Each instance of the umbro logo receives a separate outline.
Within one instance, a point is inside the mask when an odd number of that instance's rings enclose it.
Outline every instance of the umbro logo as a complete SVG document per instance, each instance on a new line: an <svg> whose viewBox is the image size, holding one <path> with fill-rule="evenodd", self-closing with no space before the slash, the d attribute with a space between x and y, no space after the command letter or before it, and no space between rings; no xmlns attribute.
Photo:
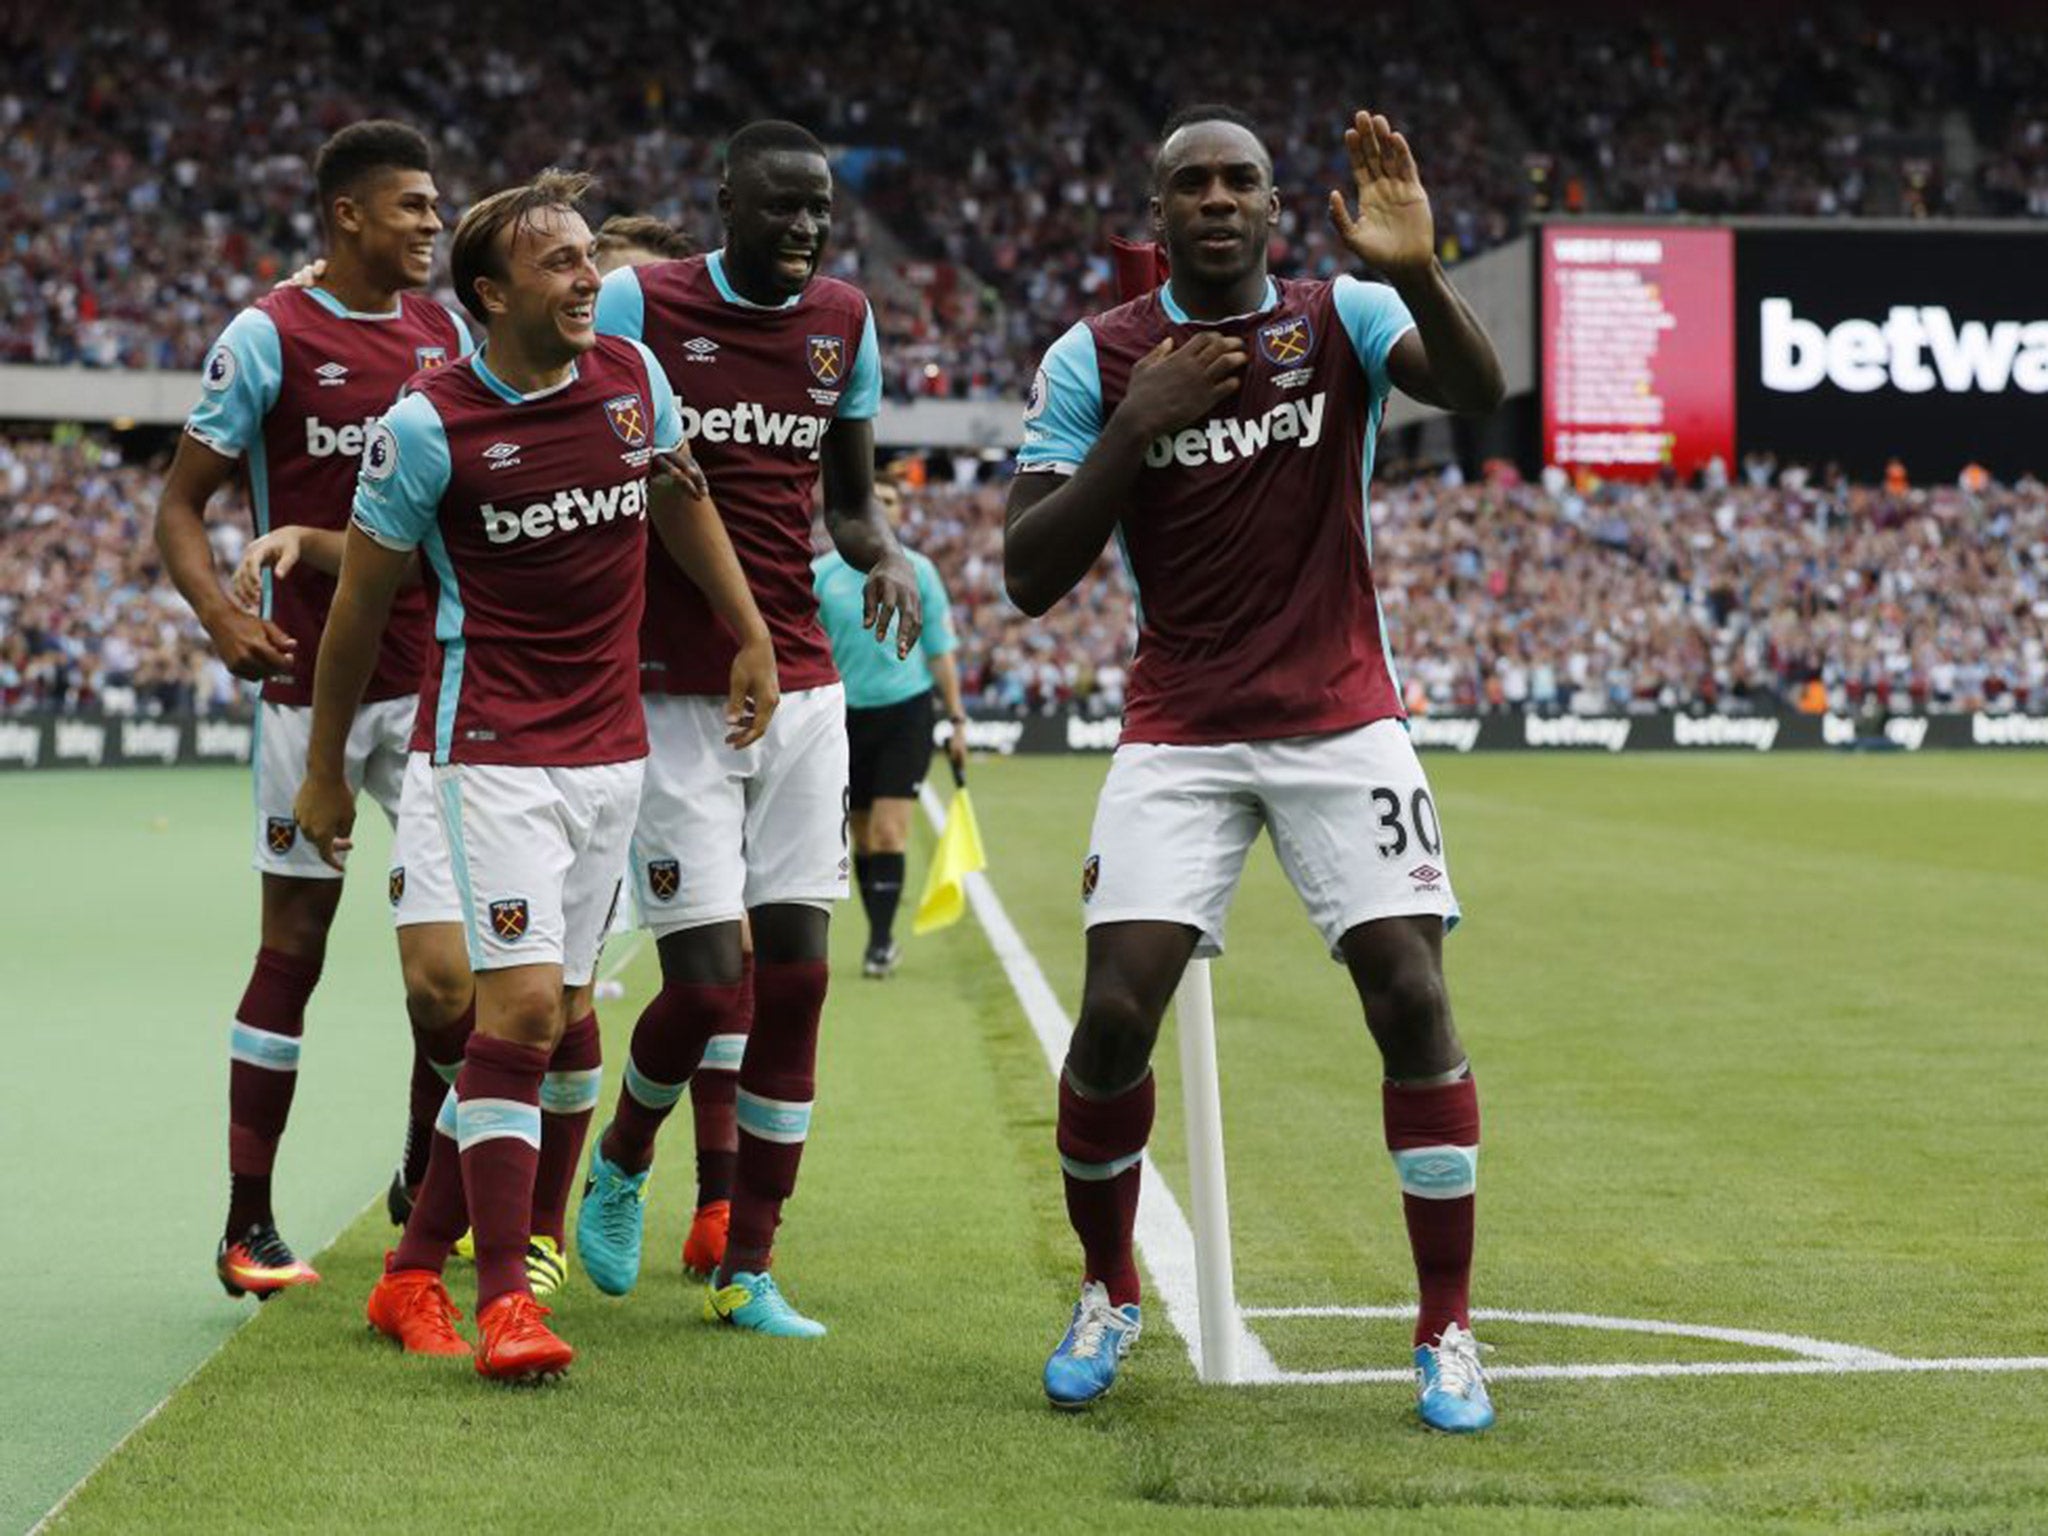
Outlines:
<svg viewBox="0 0 2048 1536"><path fill-rule="evenodd" d="M715 362L719 343L706 337L698 336L682 343L683 350L689 354L689 362Z"/></svg>
<svg viewBox="0 0 2048 1536"><path fill-rule="evenodd" d="M483 450L482 456L492 469L497 470L512 467L519 464L520 446L510 442L500 441Z"/></svg>
<svg viewBox="0 0 2048 1536"><path fill-rule="evenodd" d="M313 370L320 381L322 387L336 386L346 383L349 370L345 365L330 361Z"/></svg>
<svg viewBox="0 0 2048 1536"><path fill-rule="evenodd" d="M1408 871L1408 875L1417 890L1438 890L1443 877L1443 871L1425 862Z"/></svg>

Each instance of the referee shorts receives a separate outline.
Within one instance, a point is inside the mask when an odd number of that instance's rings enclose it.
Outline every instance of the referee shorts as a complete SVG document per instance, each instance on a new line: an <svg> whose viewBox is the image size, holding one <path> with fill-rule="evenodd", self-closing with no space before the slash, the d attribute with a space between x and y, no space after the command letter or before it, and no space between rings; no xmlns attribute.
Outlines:
<svg viewBox="0 0 2048 1536"><path fill-rule="evenodd" d="M847 708L846 721L849 746L849 803L852 810L868 810L876 799L915 799L921 789L933 749L934 694L929 690L910 699L877 708Z"/></svg>

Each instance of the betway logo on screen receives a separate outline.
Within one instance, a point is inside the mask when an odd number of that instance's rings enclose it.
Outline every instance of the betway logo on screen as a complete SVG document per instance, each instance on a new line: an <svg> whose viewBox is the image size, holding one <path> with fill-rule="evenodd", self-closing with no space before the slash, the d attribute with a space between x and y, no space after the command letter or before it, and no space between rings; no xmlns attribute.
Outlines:
<svg viewBox="0 0 2048 1536"><path fill-rule="evenodd" d="M1952 394L2048 393L2048 319L1956 320L1947 306L1892 306L1882 321L1852 317L1829 327L1795 314L1791 299L1773 297L1760 301L1761 377L1765 388L1782 393L1806 393L1827 384L1848 393L1869 393L1889 388L1914 395L1939 390Z"/></svg>

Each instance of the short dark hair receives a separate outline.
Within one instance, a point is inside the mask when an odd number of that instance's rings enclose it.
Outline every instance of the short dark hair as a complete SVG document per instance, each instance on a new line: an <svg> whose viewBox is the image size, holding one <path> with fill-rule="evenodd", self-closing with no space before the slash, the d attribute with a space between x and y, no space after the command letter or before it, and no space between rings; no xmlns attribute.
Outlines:
<svg viewBox="0 0 2048 1536"><path fill-rule="evenodd" d="M387 119L371 119L352 124L337 132L322 145L315 160L315 180L321 220L325 227L336 199L354 193L371 174L388 169L432 171L432 152L426 137L410 125Z"/></svg>
<svg viewBox="0 0 2048 1536"><path fill-rule="evenodd" d="M625 249L641 249L664 258L681 258L696 254L696 242L686 232L655 216L640 214L610 216L596 233L599 254L607 254Z"/></svg>
<svg viewBox="0 0 2048 1536"><path fill-rule="evenodd" d="M494 192L470 207L459 220L451 244L451 277L461 304L479 323L488 323L488 313L475 289L479 277L502 279L506 274L504 254L536 213L550 209L575 210L595 180L590 174L550 167L526 183Z"/></svg>
<svg viewBox="0 0 2048 1536"><path fill-rule="evenodd" d="M760 156L783 152L811 154L830 159L825 148L817 137L800 125L786 120L757 120L738 129L727 142L724 153L724 176L729 181L737 168Z"/></svg>
<svg viewBox="0 0 2048 1536"><path fill-rule="evenodd" d="M1244 128L1257 141L1266 159L1269 177L1271 173L1271 157L1264 144L1264 138L1255 120L1241 109L1223 103L1200 103L1179 108L1166 119L1160 130L1154 165L1155 182L1163 177L1164 165L1163 158L1166 145L1180 129L1199 123L1224 122Z"/></svg>

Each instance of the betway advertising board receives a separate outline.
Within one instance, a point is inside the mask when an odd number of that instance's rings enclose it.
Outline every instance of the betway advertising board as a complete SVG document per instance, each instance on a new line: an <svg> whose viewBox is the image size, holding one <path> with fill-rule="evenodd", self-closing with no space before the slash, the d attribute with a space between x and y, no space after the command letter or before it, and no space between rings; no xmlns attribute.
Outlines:
<svg viewBox="0 0 2048 1536"><path fill-rule="evenodd" d="M1952 480L1965 464L1981 463L2001 479L2048 471L2048 255L2048 230L2023 224L1878 228L1846 223L1699 228L1551 223L1544 228L1539 266L1545 461L1618 478L1648 478L1668 468L1684 477L1718 454L1733 473L1738 455L1758 451L1817 468L1838 462L1858 481L1876 481L1895 455L1916 483Z"/></svg>
<svg viewBox="0 0 2048 1536"><path fill-rule="evenodd" d="M1524 751L1607 754L1648 751L1764 753L1803 750L2048 749L2048 716L1977 713L1864 720L1841 716L1751 715L1544 716L1512 714L1416 717L1409 723L1414 742L1422 752ZM253 726L232 720L139 720L27 717L0 720L0 771L248 764L253 744ZM1118 720L1057 715L969 721L969 748L980 756L1112 753L1121 735ZM934 747L942 745L948 726L934 729Z"/></svg>

